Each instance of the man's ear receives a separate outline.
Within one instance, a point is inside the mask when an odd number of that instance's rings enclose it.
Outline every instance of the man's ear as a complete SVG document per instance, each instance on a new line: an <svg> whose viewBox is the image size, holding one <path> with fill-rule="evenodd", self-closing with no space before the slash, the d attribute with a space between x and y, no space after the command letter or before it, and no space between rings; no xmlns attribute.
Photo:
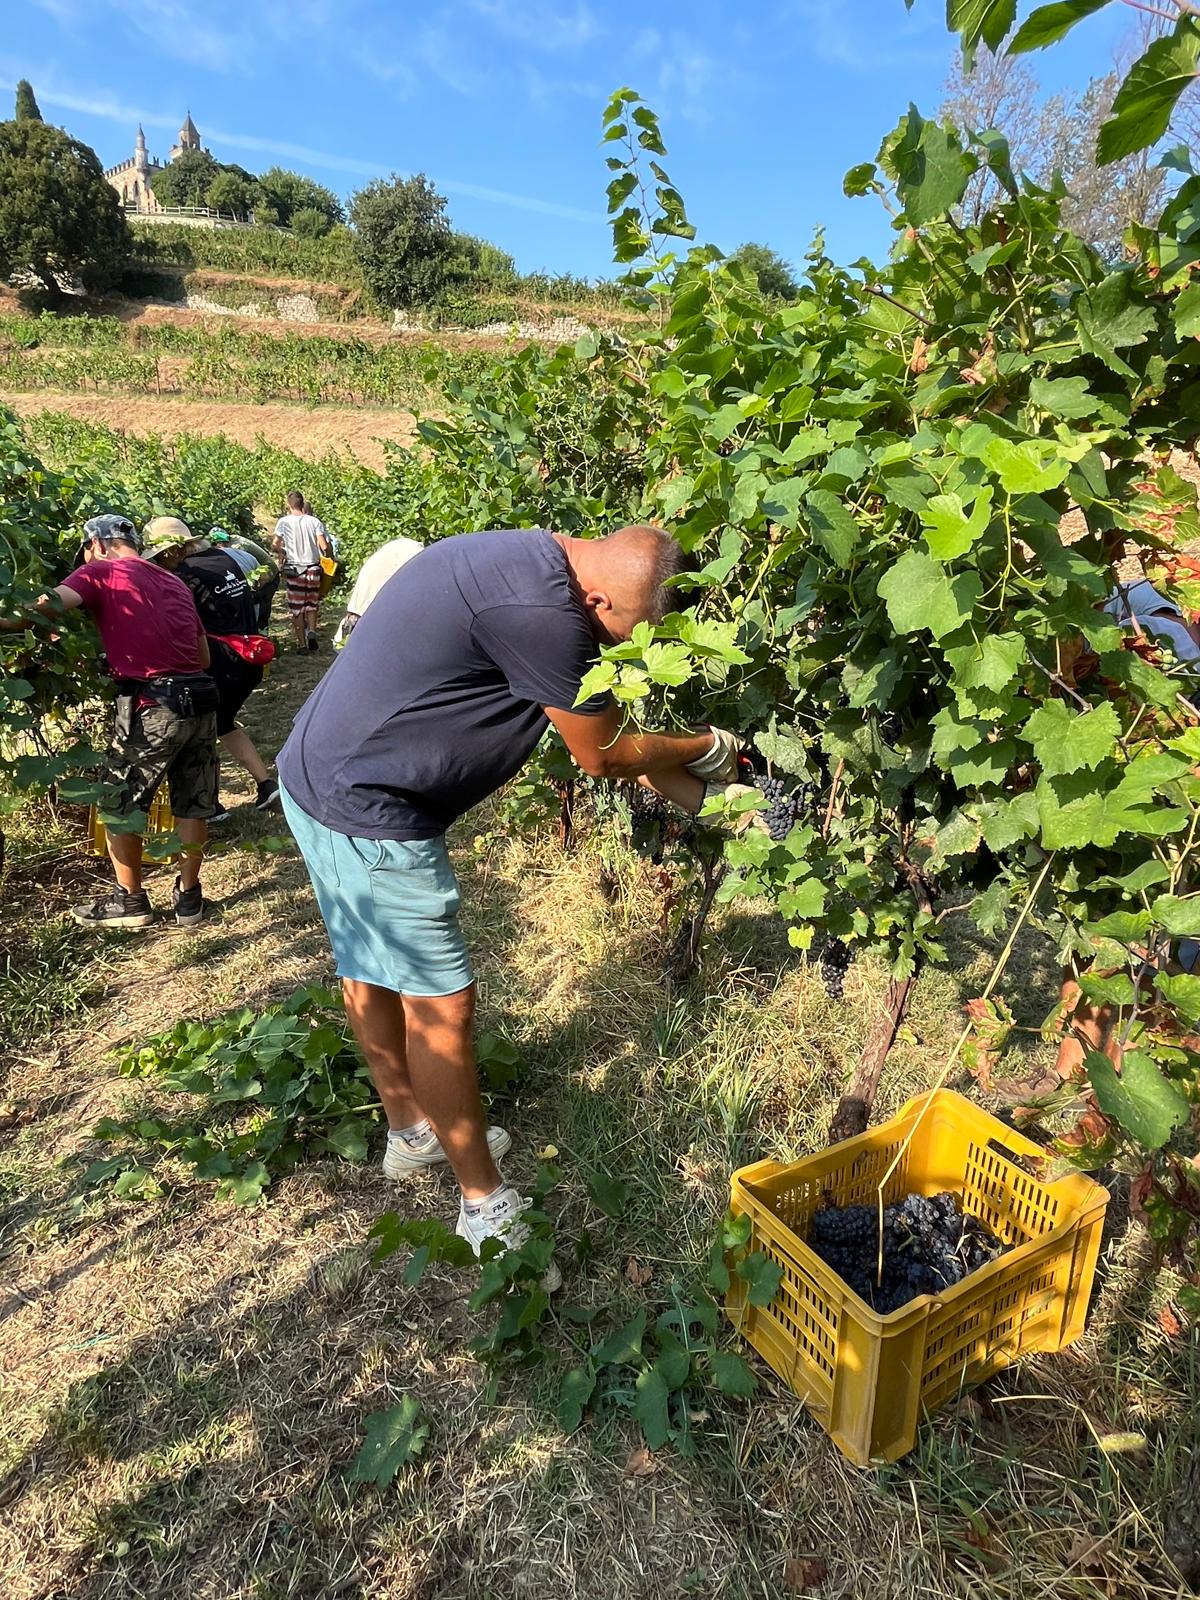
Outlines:
<svg viewBox="0 0 1200 1600"><path fill-rule="evenodd" d="M610 596L604 591L596 589L589 589L583 596L585 607L596 612L607 612L612 610L612 604Z"/></svg>

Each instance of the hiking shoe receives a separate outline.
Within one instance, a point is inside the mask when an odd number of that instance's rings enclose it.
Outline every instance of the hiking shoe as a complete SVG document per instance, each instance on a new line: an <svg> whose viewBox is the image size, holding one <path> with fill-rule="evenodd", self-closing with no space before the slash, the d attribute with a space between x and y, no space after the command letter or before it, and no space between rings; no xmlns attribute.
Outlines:
<svg viewBox="0 0 1200 1600"><path fill-rule="evenodd" d="M384 1176L390 1179L397 1179L445 1162L447 1158L433 1129L429 1127L420 1137L402 1139L389 1137L386 1142L383 1164ZM487 1131L488 1146L494 1160L498 1160L512 1148L512 1139L507 1131L497 1126L490 1126Z"/></svg>
<svg viewBox="0 0 1200 1600"><path fill-rule="evenodd" d="M96 900L73 907L70 914L81 926L144 928L154 921L154 914L146 892L127 893L118 886Z"/></svg>
<svg viewBox="0 0 1200 1600"><path fill-rule="evenodd" d="M309 652L315 652L319 650L320 646L320 640L315 630L307 629L305 637L306 647Z"/></svg>
<svg viewBox="0 0 1200 1600"><path fill-rule="evenodd" d="M186 926L197 924L202 920L207 908L199 883L187 890L182 890L178 877L173 887L172 895L176 921L179 925Z"/></svg>
<svg viewBox="0 0 1200 1600"><path fill-rule="evenodd" d="M210 826L216 825L219 826L231 820L231 813L222 803L218 801L217 808L211 816L207 819Z"/></svg>
<svg viewBox="0 0 1200 1600"><path fill-rule="evenodd" d="M280 792L278 781L271 778L258 782L255 808L260 811L265 811L278 801Z"/></svg>
<svg viewBox="0 0 1200 1600"><path fill-rule="evenodd" d="M468 1213L465 1200L461 1205L455 1232L469 1242L478 1257L485 1239L497 1238L509 1249L519 1249L530 1239L531 1229L521 1219L523 1213L532 1208L531 1198L521 1196L516 1189L506 1186L497 1197L475 1213ZM561 1285L563 1276L552 1257L542 1275L541 1284L546 1293L554 1293Z"/></svg>

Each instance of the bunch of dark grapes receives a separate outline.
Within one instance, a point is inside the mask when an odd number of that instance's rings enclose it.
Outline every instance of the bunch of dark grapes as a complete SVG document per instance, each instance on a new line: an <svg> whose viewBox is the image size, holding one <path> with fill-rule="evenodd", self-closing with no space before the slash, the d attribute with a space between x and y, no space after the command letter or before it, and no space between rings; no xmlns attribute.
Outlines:
<svg viewBox="0 0 1200 1600"><path fill-rule="evenodd" d="M640 785L636 785L629 800L632 841L636 849L647 856L655 866L663 864L666 845L687 842L695 831L694 819L678 812L655 792Z"/></svg>
<svg viewBox="0 0 1200 1600"><path fill-rule="evenodd" d="M814 793L814 785L803 782L790 791L780 777L754 776L753 781L769 803L763 815L771 838L776 841L786 838L794 825L810 812Z"/></svg>
<svg viewBox="0 0 1200 1600"><path fill-rule="evenodd" d="M860 1205L819 1209L810 1219L808 1246L879 1314L891 1313L921 1294L936 1294L952 1286L999 1255L1002 1247L974 1216L961 1213L955 1195L943 1193L930 1197L912 1194L884 1211L882 1278L878 1272L878 1214L874 1207Z"/></svg>
<svg viewBox="0 0 1200 1600"><path fill-rule="evenodd" d="M827 995L834 1000L841 1000L843 996L845 976L853 961L853 953L845 943L835 938L827 938L824 942L821 952L819 965L822 979Z"/></svg>

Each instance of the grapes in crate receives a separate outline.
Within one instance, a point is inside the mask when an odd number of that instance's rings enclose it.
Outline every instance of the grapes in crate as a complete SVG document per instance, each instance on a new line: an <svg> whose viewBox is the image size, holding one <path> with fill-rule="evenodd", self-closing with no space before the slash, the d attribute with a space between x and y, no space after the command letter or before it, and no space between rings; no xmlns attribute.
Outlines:
<svg viewBox="0 0 1200 1600"><path fill-rule="evenodd" d="M912 1194L884 1211L882 1278L878 1271L878 1212L874 1206L825 1207L815 1212L810 1221L807 1241L810 1248L877 1312L887 1315L922 1294L939 1294L999 1256L1003 1248L975 1216L961 1212L955 1195L943 1193L930 1197Z"/></svg>

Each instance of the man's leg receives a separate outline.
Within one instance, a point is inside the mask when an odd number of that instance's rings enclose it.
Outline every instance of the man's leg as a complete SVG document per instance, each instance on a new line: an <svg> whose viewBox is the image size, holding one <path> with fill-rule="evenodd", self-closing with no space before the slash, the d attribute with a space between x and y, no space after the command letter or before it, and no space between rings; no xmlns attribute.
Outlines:
<svg viewBox="0 0 1200 1600"><path fill-rule="evenodd" d="M203 846L208 837L208 823L206 819L176 819L175 830L183 846L180 854L178 875L180 889L185 892L195 887L199 883L203 853Z"/></svg>
<svg viewBox="0 0 1200 1600"><path fill-rule="evenodd" d="M503 1183L489 1148L473 1047L475 985L446 996L402 997L390 990L357 980L343 979L343 993L349 1020L383 1104L390 1130L413 1127L428 1116L467 1201L480 1201Z"/></svg>
<svg viewBox="0 0 1200 1600"><path fill-rule="evenodd" d="M238 764L242 766L258 784L267 780L269 774L266 766L249 736L242 727L236 726L232 731L220 736L219 741L222 747Z"/></svg>
<svg viewBox="0 0 1200 1600"><path fill-rule="evenodd" d="M476 1202L493 1193L503 1182L491 1153L479 1087L474 1048L475 984L445 996L404 996L408 1066L414 1100L432 1124L467 1202Z"/></svg>
<svg viewBox="0 0 1200 1600"><path fill-rule="evenodd" d="M141 833L132 832L119 832L107 827L106 832L107 847L118 886L128 894L140 893L142 886L142 863L143 841Z"/></svg>
<svg viewBox="0 0 1200 1600"><path fill-rule="evenodd" d="M342 988L347 1016L383 1105L389 1128L395 1130L417 1126L424 1114L413 1096L406 1055L404 1005L401 996L392 990L358 980L343 979Z"/></svg>

